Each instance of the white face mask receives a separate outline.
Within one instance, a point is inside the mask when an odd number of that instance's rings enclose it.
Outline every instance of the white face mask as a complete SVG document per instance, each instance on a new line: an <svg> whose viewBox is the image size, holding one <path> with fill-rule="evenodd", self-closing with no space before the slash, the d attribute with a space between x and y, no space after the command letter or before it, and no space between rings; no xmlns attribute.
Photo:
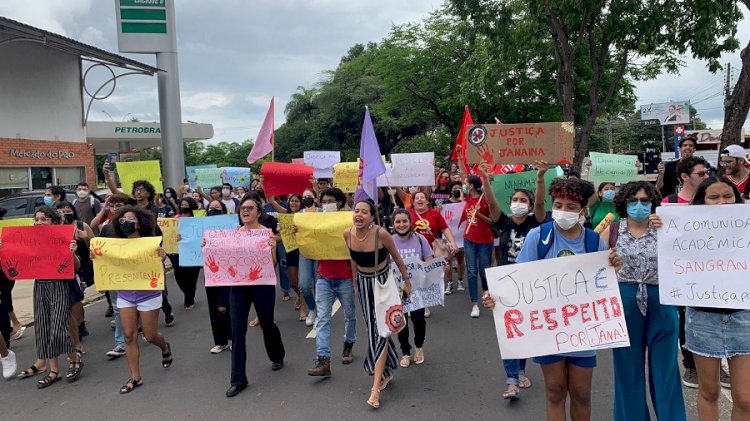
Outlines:
<svg viewBox="0 0 750 421"><path fill-rule="evenodd" d="M529 214L529 209L528 204L520 202L512 202L510 205L510 209L513 217L523 217Z"/></svg>
<svg viewBox="0 0 750 421"><path fill-rule="evenodd" d="M77 190L76 193L78 197L82 199L88 196L89 192L84 190Z"/></svg>
<svg viewBox="0 0 750 421"><path fill-rule="evenodd" d="M225 196L229 196L231 192L229 189L222 189L222 194Z"/></svg>
<svg viewBox="0 0 750 421"><path fill-rule="evenodd" d="M167 192L164 193L164 197L168 199L172 197L172 194L171 193L167 191Z"/></svg>
<svg viewBox="0 0 750 421"><path fill-rule="evenodd" d="M338 210L338 207L336 203L325 203L321 205L324 212L334 212Z"/></svg>
<svg viewBox="0 0 750 421"><path fill-rule="evenodd" d="M557 223L560 228L565 231L569 230L575 226L579 222L580 212L572 212L556 210L552 210L552 216L553 220Z"/></svg>

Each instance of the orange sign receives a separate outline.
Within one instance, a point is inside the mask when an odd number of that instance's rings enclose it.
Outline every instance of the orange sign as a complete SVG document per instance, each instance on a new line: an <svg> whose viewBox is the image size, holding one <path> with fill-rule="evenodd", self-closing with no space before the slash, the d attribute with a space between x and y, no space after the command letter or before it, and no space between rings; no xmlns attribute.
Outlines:
<svg viewBox="0 0 750 421"><path fill-rule="evenodd" d="M575 130L572 122L476 125L469 128L467 136L467 146L466 155L469 163L474 164L485 161L491 164L531 164L536 160L544 160L552 164L571 164L573 159Z"/></svg>

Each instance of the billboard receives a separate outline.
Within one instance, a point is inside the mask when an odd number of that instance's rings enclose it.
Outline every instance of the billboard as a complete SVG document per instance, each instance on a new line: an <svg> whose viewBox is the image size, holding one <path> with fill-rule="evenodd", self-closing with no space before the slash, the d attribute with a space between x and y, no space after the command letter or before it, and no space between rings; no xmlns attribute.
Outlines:
<svg viewBox="0 0 750 421"><path fill-rule="evenodd" d="M640 109L642 121L649 120L658 120L661 125L686 124L690 123L690 105L689 101L672 101L674 102L656 103L641 105Z"/></svg>

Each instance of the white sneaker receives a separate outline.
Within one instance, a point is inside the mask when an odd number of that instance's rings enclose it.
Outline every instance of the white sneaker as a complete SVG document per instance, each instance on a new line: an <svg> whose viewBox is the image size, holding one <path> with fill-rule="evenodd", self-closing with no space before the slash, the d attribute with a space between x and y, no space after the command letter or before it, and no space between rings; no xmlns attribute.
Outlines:
<svg viewBox="0 0 750 421"><path fill-rule="evenodd" d="M121 357L125 355L126 354L125 349L119 346L117 346L112 350L107 352L106 355L107 357L112 358L112 359Z"/></svg>
<svg viewBox="0 0 750 421"><path fill-rule="evenodd" d="M473 318L478 318L480 315L480 311L478 305L474 304L476 305L473 305L470 315Z"/></svg>
<svg viewBox="0 0 750 421"><path fill-rule="evenodd" d="M308 315L305 321L305 325L309 327L313 326L316 320L316 314L314 310L311 310L308 314Z"/></svg>
<svg viewBox="0 0 750 421"><path fill-rule="evenodd" d="M5 357L0 357L0 362L2 365L3 373L3 377L8 380L14 377L17 370L16 355L12 350L8 350L8 355Z"/></svg>
<svg viewBox="0 0 750 421"><path fill-rule="evenodd" d="M459 280L458 282L457 291L464 291L465 289L464 284L462 280Z"/></svg>
<svg viewBox="0 0 750 421"><path fill-rule="evenodd" d="M451 295L453 290L452 281L448 281L445 288L444 295Z"/></svg>
<svg viewBox="0 0 750 421"><path fill-rule="evenodd" d="M210 351L211 354L217 354L222 352L225 350L230 349L230 345L228 344L226 345L217 345L211 348Z"/></svg>

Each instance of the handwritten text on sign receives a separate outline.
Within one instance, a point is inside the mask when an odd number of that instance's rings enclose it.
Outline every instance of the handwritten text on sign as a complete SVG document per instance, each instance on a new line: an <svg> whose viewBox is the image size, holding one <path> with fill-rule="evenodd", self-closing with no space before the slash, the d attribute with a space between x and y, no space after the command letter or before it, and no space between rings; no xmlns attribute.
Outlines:
<svg viewBox="0 0 750 421"><path fill-rule="evenodd" d="M297 242L296 237L292 232L294 214L277 214L276 216L279 222L280 233L284 247L286 252L290 252L298 249L299 247Z"/></svg>
<svg viewBox="0 0 750 421"><path fill-rule="evenodd" d="M750 207L743 204L726 205L666 206L657 208L657 214L661 217L663 226L658 232L658 263L660 299L662 304L739 309L750 309L750 244Z"/></svg>
<svg viewBox="0 0 750 421"><path fill-rule="evenodd" d="M163 237L149 237L128 239L97 237L91 240L90 247L95 257L94 261L94 271L97 291L116 290L164 290L164 266L158 252Z"/></svg>
<svg viewBox="0 0 750 421"><path fill-rule="evenodd" d="M333 177L333 166L341 161L340 151L305 151L303 155L304 165L315 167L313 176L317 178L329 178Z"/></svg>
<svg viewBox="0 0 750 421"><path fill-rule="evenodd" d="M162 231L163 239L163 244L162 246L167 254L176 254L180 251L178 249L179 227L179 218L157 218L157 224Z"/></svg>
<svg viewBox="0 0 750 421"><path fill-rule="evenodd" d="M198 185L196 182L196 171L199 169L213 169L217 168L216 164L205 164L207 165L190 166L186 167L186 170L189 186L192 189L196 189Z"/></svg>
<svg viewBox="0 0 750 421"><path fill-rule="evenodd" d="M608 265L608 252L599 252L490 268L486 272L490 292L497 302L493 312L500 349L503 359L515 359L577 351L582 351L630 346L616 275L612 267Z"/></svg>
<svg viewBox="0 0 750 421"><path fill-rule="evenodd" d="M4 272L10 280L31 279L74 279L74 258L69 246L74 235L75 225L43 225L38 226L6 227L2 232L2 249L0 249L0 260Z"/></svg>
<svg viewBox="0 0 750 421"><path fill-rule="evenodd" d="M130 193L134 182L140 180L147 180L153 185L157 193L163 193L163 184L161 180L161 175L160 162L156 160L149 161L119 162L115 165L119 176L123 192Z"/></svg>
<svg viewBox="0 0 750 421"><path fill-rule="evenodd" d="M575 130L572 122L542 123L486 125L468 126L466 157L471 165L486 161L491 164L533 164L534 160L545 160L551 164L561 163L568 164L572 162L574 152L573 145Z"/></svg>
<svg viewBox="0 0 750 421"><path fill-rule="evenodd" d="M528 171L519 173L512 174L494 175L492 182L492 188L502 211L507 215L511 215L510 204L516 189L525 189L535 193L536 191L536 183L537 171ZM549 187L551 183L557 175L557 171L553 168L546 172L544 178L546 187ZM547 191L545 194L545 210L551 210L553 200Z"/></svg>
<svg viewBox="0 0 750 421"><path fill-rule="evenodd" d="M201 245L204 231L211 230L225 230L236 229L239 224L237 215L220 215L200 218L181 218L179 225L179 233L181 238L179 242L179 262L180 266L187 266L196 267L203 266L203 255Z"/></svg>
<svg viewBox="0 0 750 421"><path fill-rule="evenodd" d="M207 287L218 286L251 285L276 285L276 278L271 248L268 242L272 234L270 229L240 230L205 231L204 236L206 244L203 250L205 283Z"/></svg>
<svg viewBox="0 0 750 421"><path fill-rule="evenodd" d="M434 152L424 152L419 153L391 154L392 171L391 186L434 186L435 182L434 156Z"/></svg>
<svg viewBox="0 0 750 421"><path fill-rule="evenodd" d="M444 294L443 290L444 268L446 264L445 259L441 258L436 258L423 262L419 259L415 257L403 259L409 274L412 291L408 298L403 302L404 312L409 312L428 307L437 306L437 305L444 306ZM403 279L394 261L391 265L397 285L401 288L403 284Z"/></svg>
<svg viewBox="0 0 750 421"><path fill-rule="evenodd" d="M636 163L637 157L633 155L620 155L591 152L590 156L592 164L589 173L589 180L594 183L611 182L618 184L625 184L636 179L637 175L637 170Z"/></svg>

